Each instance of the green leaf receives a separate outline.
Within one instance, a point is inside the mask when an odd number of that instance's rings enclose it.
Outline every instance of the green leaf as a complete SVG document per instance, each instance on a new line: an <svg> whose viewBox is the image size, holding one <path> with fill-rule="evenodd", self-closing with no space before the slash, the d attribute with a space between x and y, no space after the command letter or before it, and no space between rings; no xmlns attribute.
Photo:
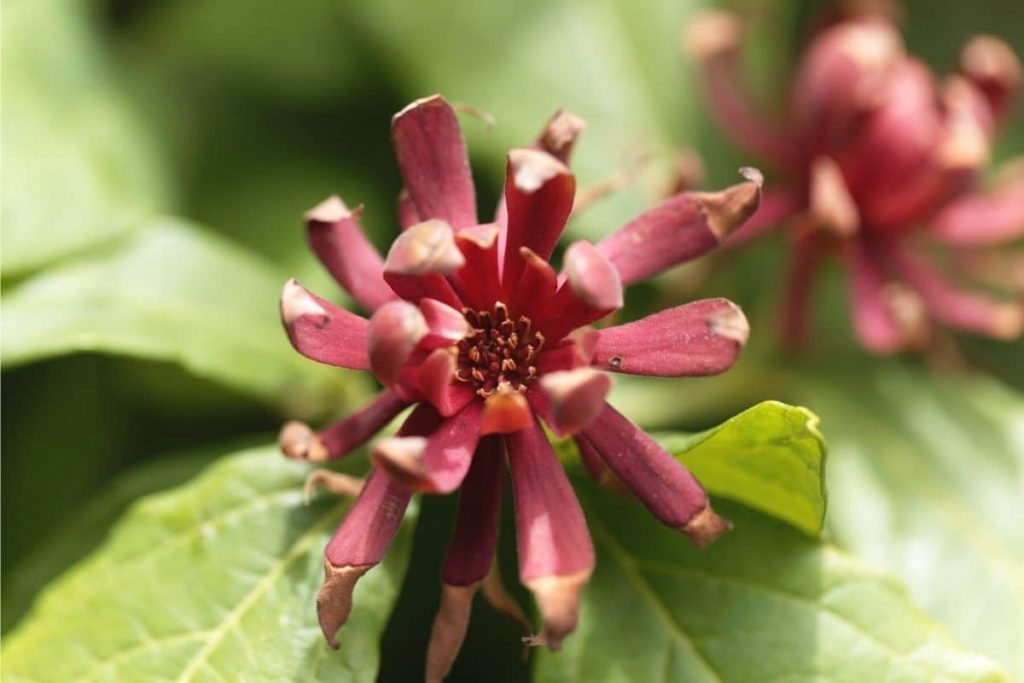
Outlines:
<svg viewBox="0 0 1024 683"><path fill-rule="evenodd" d="M879 569L897 574L907 584L915 602L948 628L966 646L1000 661L1015 680L1024 674L1024 527L1021 522L1024 463L1024 396L985 378L950 375L936 376L892 362L871 371L818 373L802 389L826 422L830 438L830 528L838 543Z"/></svg>
<svg viewBox="0 0 1024 683"><path fill-rule="evenodd" d="M7 367L62 354L90 351L177 362L191 372L281 406L291 415L314 415L345 394L359 374L318 365L293 351L280 325L277 310L278 295L286 276L249 253L178 220L158 219L116 250L67 263L34 276L4 296L3 365Z"/></svg>
<svg viewBox="0 0 1024 683"><path fill-rule="evenodd" d="M89 21L87 4L68 0L12 0L4 4L3 38L4 48L2 77L4 81L2 159L6 171L2 188L2 269L5 277L18 275L138 227L141 221L166 205L166 180L148 135L115 90L112 73Z"/></svg>
<svg viewBox="0 0 1024 683"><path fill-rule="evenodd" d="M186 486L139 501L113 531L108 541L89 559L50 587L25 622L4 642L3 675L5 681L230 680L374 681L379 660L377 644L406 567L412 514L381 565L367 574L357 585L354 610L342 636L344 644L339 653L327 647L317 625L314 604L322 573L322 550L348 503L332 504L322 500L308 507L302 503L302 483L308 467L285 459L272 446L230 455Z"/></svg>
<svg viewBox="0 0 1024 683"><path fill-rule="evenodd" d="M867 681L1006 681L993 662L960 651L949 637L914 608L901 585L869 571L854 558L760 514L727 503L721 506L737 527L706 550L695 549L677 534L654 523L638 506L625 506L590 484L578 484L598 555L596 571L583 596L579 627L559 654L540 654L535 679L543 682L684 681L691 683L758 683L764 681L859 683Z"/></svg>

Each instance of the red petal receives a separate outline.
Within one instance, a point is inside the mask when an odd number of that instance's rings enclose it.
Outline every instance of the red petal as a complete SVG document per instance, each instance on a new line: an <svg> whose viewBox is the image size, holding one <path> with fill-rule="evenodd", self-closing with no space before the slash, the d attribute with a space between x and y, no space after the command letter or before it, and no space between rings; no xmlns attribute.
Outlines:
<svg viewBox="0 0 1024 683"><path fill-rule="evenodd" d="M542 375L549 372L574 369L578 367L591 365L595 353L598 340L598 330L587 327L578 329L560 341L553 347L542 352L537 361L538 373Z"/></svg>
<svg viewBox="0 0 1024 683"><path fill-rule="evenodd" d="M456 358L457 353L453 347L443 347L435 350L423 361L418 370L418 385L423 394L441 415L448 416L456 414L468 403L477 396L470 384L455 381L457 366Z"/></svg>
<svg viewBox="0 0 1024 683"><path fill-rule="evenodd" d="M338 196L333 195L306 213L307 237L314 252L339 284L348 292L361 307L371 311L396 297L384 281L382 276L383 264L380 254L365 236L358 222L359 209L352 213Z"/></svg>
<svg viewBox="0 0 1024 683"><path fill-rule="evenodd" d="M726 299L714 298L690 303L666 310L628 324L600 330L593 365L615 372L668 377L715 375L733 366L749 335L749 324L741 309Z"/></svg>
<svg viewBox="0 0 1024 683"><path fill-rule="evenodd" d="M396 209L401 229L404 230L425 220L419 214L409 195L408 190L403 187L398 196Z"/></svg>
<svg viewBox="0 0 1024 683"><path fill-rule="evenodd" d="M574 434L589 426L604 408L604 401L611 388L611 378L606 374L588 367L582 367L577 369L544 374L541 379L541 384L550 401L550 409L553 426L561 436Z"/></svg>
<svg viewBox="0 0 1024 683"><path fill-rule="evenodd" d="M549 258L572 210L575 190L575 180L566 166L550 154L530 149L514 149L509 152L505 193L508 215L508 224L504 246L504 264L502 272L502 282L507 295L513 293L518 285L524 264L519 251L520 247L528 247L542 258Z"/></svg>
<svg viewBox="0 0 1024 683"><path fill-rule="evenodd" d="M855 333L863 346L869 350L881 354L893 353L904 347L906 342L903 331L891 314L885 298L886 279L884 274L872 260L865 245L860 241L855 241L852 245L851 274L849 283Z"/></svg>
<svg viewBox="0 0 1024 683"><path fill-rule="evenodd" d="M525 397L516 391L499 389L484 401L484 410L480 430L481 435L503 433L509 433L524 429L534 424L533 413Z"/></svg>
<svg viewBox="0 0 1024 683"><path fill-rule="evenodd" d="M1024 237L1024 172L1014 179L983 194L968 195L949 205L933 219L930 233L943 243L958 246L981 246L1005 243Z"/></svg>
<svg viewBox="0 0 1024 683"><path fill-rule="evenodd" d="M779 228L804 208L800 197L790 189L763 190L759 206L752 216L733 232L727 236L722 243L723 247L731 248L739 246Z"/></svg>
<svg viewBox="0 0 1024 683"><path fill-rule="evenodd" d="M310 428L301 422L291 421L285 424L280 433L279 444L283 452L290 458L321 462L335 459L345 456L363 444L378 431L385 426L409 404L392 390L384 390L377 395L374 400L356 412L334 423L315 435Z"/></svg>
<svg viewBox="0 0 1024 683"><path fill-rule="evenodd" d="M510 299L509 309L515 314L523 314L537 309L539 304L550 301L554 296L558 287L558 277L550 264L527 247L521 247L520 256L525 262L519 283Z"/></svg>
<svg viewBox="0 0 1024 683"><path fill-rule="evenodd" d="M405 301L393 301L379 308L371 318L366 333L369 364L375 376L386 386L392 386L397 382L402 369L419 342L428 334L427 325L419 308Z"/></svg>
<svg viewBox="0 0 1024 683"><path fill-rule="evenodd" d="M597 250L614 264L619 272L624 286L653 276L671 267L693 259L716 247L755 212L759 205L762 180L760 174L753 169L746 169L747 181L715 193L684 193L671 198L642 214L597 244Z"/></svg>
<svg viewBox="0 0 1024 683"><path fill-rule="evenodd" d="M411 227L401 234L392 245L384 265L384 279L400 297L417 304L422 298L431 298L461 309L461 301L444 276L462 267L466 263L462 253L457 247L451 226L440 220L431 220Z"/></svg>
<svg viewBox="0 0 1024 683"><path fill-rule="evenodd" d="M440 218L456 228L477 224L474 188L466 150L455 112L441 96L436 95L413 102L392 119L392 139L400 170L406 187L419 216L425 220Z"/></svg>
<svg viewBox="0 0 1024 683"><path fill-rule="evenodd" d="M456 243L465 258L465 265L451 276L452 281L463 301L476 310L490 310L494 302L501 297L499 277L499 250L498 239L501 228L494 223L464 228L456 232Z"/></svg>
<svg viewBox="0 0 1024 683"><path fill-rule="evenodd" d="M623 302L622 284L616 267L591 244L583 240L570 245L564 256L564 282L554 296L537 316L536 325L544 331L547 339L559 340L571 331L605 317L622 306Z"/></svg>
<svg viewBox="0 0 1024 683"><path fill-rule="evenodd" d="M480 440L461 490L456 526L446 554L441 573L442 580L448 584L464 586L482 581L489 571L494 559L498 536L498 523L501 507L503 476L504 472L503 447L500 437L488 436Z"/></svg>
<svg viewBox="0 0 1024 683"><path fill-rule="evenodd" d="M559 649L563 637L576 628L580 591L592 572L595 561L593 548L582 511L566 476L541 427L537 426L507 435L508 458L514 488L520 580L533 592L544 622L544 630L540 638L552 649Z"/></svg>
<svg viewBox="0 0 1024 683"><path fill-rule="evenodd" d="M728 528L729 523L713 514L706 494L700 484L686 468L634 424L608 404L600 416L582 435L593 447L610 469L659 521L686 534L695 544L702 547L710 543Z"/></svg>
<svg viewBox="0 0 1024 683"><path fill-rule="evenodd" d="M368 323L366 319L343 309L313 294L294 279L285 282L280 301L280 312L285 329L294 348L308 358L326 364L353 369L366 370L370 369L367 347Z"/></svg>
<svg viewBox="0 0 1024 683"><path fill-rule="evenodd" d="M430 337L438 343L449 343L457 341L465 336L471 331L471 327L461 311L434 299L425 299L420 301L420 308L429 330Z"/></svg>

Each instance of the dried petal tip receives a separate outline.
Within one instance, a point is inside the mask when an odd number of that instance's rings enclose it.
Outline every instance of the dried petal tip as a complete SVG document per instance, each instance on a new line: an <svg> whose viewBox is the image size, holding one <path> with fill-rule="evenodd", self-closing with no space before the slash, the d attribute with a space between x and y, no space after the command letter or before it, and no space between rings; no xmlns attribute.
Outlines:
<svg viewBox="0 0 1024 683"><path fill-rule="evenodd" d="M611 388L612 380L607 374L590 367L582 367L572 370L552 372L544 375L541 380L542 385L551 400L552 415L555 423L554 427L564 435L574 434L588 427L598 416L604 408L604 400Z"/></svg>
<svg viewBox="0 0 1024 683"><path fill-rule="evenodd" d="M442 588L441 604L434 621L427 656L425 679L427 683L441 683L448 674L464 640L469 620L473 600L476 590L476 585L460 586L443 583Z"/></svg>
<svg viewBox="0 0 1024 683"><path fill-rule="evenodd" d="M989 35L980 35L971 39L965 46L961 54L960 64L962 73L982 90L995 112L1000 115L1007 109L1014 94L1019 87L1022 79L1022 71L1021 64L1012 48L1000 39Z"/></svg>
<svg viewBox="0 0 1024 683"><path fill-rule="evenodd" d="M567 162L575 141L586 125L582 119L569 112L559 109L546 124L539 137L537 143L540 148L563 162Z"/></svg>
<svg viewBox="0 0 1024 683"><path fill-rule="evenodd" d="M525 396L517 391L500 389L488 397L484 404L484 410L479 431L480 435L517 432L534 424L533 413Z"/></svg>
<svg viewBox="0 0 1024 683"><path fill-rule="evenodd" d="M328 457L327 450L316 434L304 423L297 421L289 421L281 429L278 441L282 452L288 457L293 459L320 462L326 461Z"/></svg>
<svg viewBox="0 0 1024 683"><path fill-rule="evenodd" d="M717 336L732 339L742 346L745 346L749 338L750 328L748 320L740 307L729 301L727 306L715 311L708 317L707 322L710 331Z"/></svg>
<svg viewBox="0 0 1024 683"><path fill-rule="evenodd" d="M553 178L562 175L567 176L571 175L570 170L562 162L551 155L534 149L524 148L509 150L508 157L510 171L515 187L523 192L530 193L537 191Z"/></svg>
<svg viewBox="0 0 1024 683"><path fill-rule="evenodd" d="M426 471L422 463L423 454L427 447L429 440L420 436L410 436L408 437L391 437L382 439L375 444L371 452L371 458L376 467L384 471L393 482L411 489L420 484L426 475Z"/></svg>
<svg viewBox="0 0 1024 683"><path fill-rule="evenodd" d="M300 318L304 316L315 316L325 319L329 316L324 307L315 299L313 295L293 278L287 281L283 288L280 300L280 307L282 319L286 325L291 325Z"/></svg>
<svg viewBox="0 0 1024 683"><path fill-rule="evenodd" d="M687 24L682 36L683 51L695 59L703 61L725 54L730 54L736 50L740 42L742 31L740 20L734 13L723 10L706 10L699 13Z"/></svg>
<svg viewBox="0 0 1024 683"><path fill-rule="evenodd" d="M756 212L760 204L763 175L757 169L750 167L742 167L739 172L747 181L732 186L718 192L693 193L693 196L703 208L709 228L716 238L721 241L739 227Z"/></svg>
<svg viewBox="0 0 1024 683"><path fill-rule="evenodd" d="M354 498L358 496L364 485L364 480L346 474L325 469L316 469L308 475L303 487L304 504L309 504L315 492L319 489L323 489L335 495Z"/></svg>
<svg viewBox="0 0 1024 683"><path fill-rule="evenodd" d="M698 547L703 548L708 546L724 533L732 529L732 522L716 514L709 503L682 526L680 530Z"/></svg>
<svg viewBox="0 0 1024 683"><path fill-rule="evenodd" d="M332 195L311 209L307 211L304 217L307 222L332 223L351 217L352 213L338 195Z"/></svg>
<svg viewBox="0 0 1024 683"><path fill-rule="evenodd" d="M359 578L370 569L373 565L335 567L325 558L324 562L325 576L316 600L318 618L323 634L332 648L338 649L340 644L336 637L338 630L346 623L352 608L352 596L355 585Z"/></svg>
<svg viewBox="0 0 1024 683"><path fill-rule="evenodd" d="M399 300L390 302L377 310L370 321L367 330L367 348L372 372L385 386L392 386L397 381L402 368L418 343L429 331L427 324L419 308L408 302Z"/></svg>
<svg viewBox="0 0 1024 683"><path fill-rule="evenodd" d="M616 267L591 244L585 241L578 241L569 246L565 253L564 262L567 280L574 294L587 305L597 310L615 310L623 306L623 288L620 275Z"/></svg>
<svg viewBox="0 0 1024 683"><path fill-rule="evenodd" d="M456 244L453 230L447 222L440 220L429 220L410 227L394 241L384 264L384 272L408 275L421 275L433 273L445 274L453 272L465 264L465 259Z"/></svg>
<svg viewBox="0 0 1024 683"><path fill-rule="evenodd" d="M574 574L562 576L555 575L539 577L525 583L534 596L543 621L543 629L539 637L523 639L530 644L547 646L553 652L559 650L565 637L575 630L578 621L581 590L589 580L592 570L588 569Z"/></svg>

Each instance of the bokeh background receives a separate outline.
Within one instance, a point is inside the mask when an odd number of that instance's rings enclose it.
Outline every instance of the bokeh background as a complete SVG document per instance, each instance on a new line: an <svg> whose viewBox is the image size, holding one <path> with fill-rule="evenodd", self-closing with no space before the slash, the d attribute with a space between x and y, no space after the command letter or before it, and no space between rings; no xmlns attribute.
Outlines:
<svg viewBox="0 0 1024 683"><path fill-rule="evenodd" d="M569 228L576 236L600 237L664 194L676 151L696 148L705 161L705 187L734 183L738 166L753 163L721 136L704 113L691 66L678 48L681 28L702 3L695 0L500 0L408 2L404 0L5 0L2 19L2 284L3 288L2 557L4 631L14 627L40 588L95 545L123 508L139 495L184 481L229 444L265 442L288 416L320 421L344 413L372 390L365 377L317 368L291 353L275 318L278 287L292 275L316 291L344 300L305 245L301 213L332 192L365 207L362 224L384 249L397 228L393 209L400 182L389 144L389 117L414 98L436 92L494 115L494 124L462 116L482 207L493 206L501 186L505 149L529 142L554 110L564 106L589 122L573 160L582 188L628 170L630 183L579 216ZM961 358L870 359L852 341L840 284L830 275L816 300L814 344L796 357L779 350L776 333L785 246L771 239L741 253L705 259L629 292L627 316L705 295L728 296L742 305L753 323L752 343L737 368L714 380L619 383L615 400L644 426L678 430L704 429L767 397L805 405L818 413L829 444L830 538L876 568L902 577L916 602L966 645L1024 676L1024 345L957 337ZM952 70L962 42L979 31L997 34L1016 47L1024 46L1024 6L1017 0L964 3L915 0L902 4L907 47L943 74ZM404 680L420 668L436 594L438 564L453 502L433 501L424 507L410 574L383 644L406 648L410 656L384 661L383 679ZM780 108L796 54L826 4L807 0L733 1L749 25L748 71L767 104ZM484 612L476 621L456 673L468 680L497 666L510 681L526 677L514 626ZM1024 126L1018 113L997 149L997 160L1024 152Z"/></svg>

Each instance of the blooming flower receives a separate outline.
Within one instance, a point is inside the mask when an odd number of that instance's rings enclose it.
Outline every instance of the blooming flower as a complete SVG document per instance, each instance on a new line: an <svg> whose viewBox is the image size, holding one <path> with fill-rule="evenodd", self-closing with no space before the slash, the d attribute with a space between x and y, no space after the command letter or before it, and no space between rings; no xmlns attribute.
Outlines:
<svg viewBox="0 0 1024 683"><path fill-rule="evenodd" d="M340 458L362 444L409 405L416 405L395 436L381 439L372 446L373 471L325 551L325 577L316 605L326 639L337 648L336 633L349 616L355 581L380 561L398 528L412 492L447 494L462 486L457 519L442 571L443 595L428 654L428 679L438 680L446 674L464 637L473 593L489 575L494 559L506 457L514 488L520 577L536 598L544 627L536 641L555 649L577 623L579 594L594 568L594 553L580 507L537 415L559 436L573 435L591 472L611 471L662 521L704 546L729 526L711 510L706 494L692 474L604 400L612 381L604 371L663 376L712 375L731 367L748 336L748 323L739 308L725 299L708 299L672 308L631 323L597 330L588 326L623 306L623 287L710 250L757 209L761 179L750 169L747 181L720 192L680 194L641 215L596 245L580 240L567 247L560 275L547 262L573 208L576 181L565 164L583 122L568 113L556 113L533 146L509 151L504 197L494 222L479 224L467 154L454 111L439 95L416 101L393 117L392 138L405 187L397 203L402 232L383 259L360 230L358 213L333 196L306 213L308 240L321 261L360 306L373 314L367 319L328 302L292 280L284 285L280 312L292 345L308 358L331 365L371 371L385 387L368 406L317 433L295 421L282 428L280 443L287 456L320 462Z"/></svg>
<svg viewBox="0 0 1024 683"><path fill-rule="evenodd" d="M740 25L733 15L716 10L688 28L688 48L702 63L708 100L719 122L739 144L769 161L784 176L781 185L766 192L758 214L729 239L734 245L784 224L792 225L793 252L784 326L787 339L796 344L803 336L805 309L818 263L828 252L837 252L849 271L848 289L855 333L866 349L885 354L926 342L931 322L1007 340L1020 334L1024 320L1021 303L998 299L955 282L968 276L999 289L1023 289L1024 253L994 248L1024 236L1024 163L1008 164L995 188L977 188L998 123L1005 118L1021 78L1021 67L1010 47L992 36L977 36L962 51L959 73L939 84L925 65L905 53L897 29L881 17L853 17L827 27L813 38L803 55L793 83L784 124L774 123L758 109L743 85L738 68Z"/></svg>

